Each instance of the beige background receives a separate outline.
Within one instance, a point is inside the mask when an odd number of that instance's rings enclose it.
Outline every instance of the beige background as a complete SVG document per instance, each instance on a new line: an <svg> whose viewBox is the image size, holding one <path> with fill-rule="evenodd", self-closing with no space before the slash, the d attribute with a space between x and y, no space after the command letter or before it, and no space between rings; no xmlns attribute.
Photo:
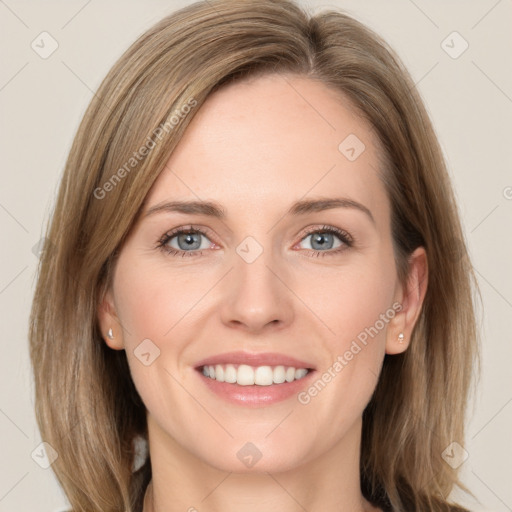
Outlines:
<svg viewBox="0 0 512 512"><path fill-rule="evenodd" d="M0 0L1 67L0 72L1 144L0 219L1 241L0 284L1 342L0 432L1 436L0 511L61 511L67 504L50 469L43 469L30 457L41 441L33 413L32 385L27 348L27 324L37 260L32 250L42 235L42 229L52 205L66 156L80 119L96 88L115 60L136 37L163 16L190 1L33 1ZM482 332L483 344L483 373L465 445L469 458L462 464L463 480L482 502L463 501L474 511L512 511L512 379L510 369L512 361L512 270L511 222L512 218L512 74L510 65L512 0L450 1L405 0L379 1L340 0L331 2L301 1L314 10L326 6L341 7L379 32L394 46L409 68L428 107L446 155L463 216L466 234L483 294ZM44 60L30 46L44 30L59 43L56 51ZM463 50L466 40L470 47L457 58L451 58ZM50 48L50 39L46 39L45 49ZM449 34L456 30L463 38Z"/></svg>

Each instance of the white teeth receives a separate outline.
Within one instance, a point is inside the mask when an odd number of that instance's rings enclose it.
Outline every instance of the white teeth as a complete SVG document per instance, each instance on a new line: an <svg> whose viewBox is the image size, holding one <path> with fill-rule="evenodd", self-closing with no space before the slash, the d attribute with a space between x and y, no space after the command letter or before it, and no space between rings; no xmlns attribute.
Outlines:
<svg viewBox="0 0 512 512"><path fill-rule="evenodd" d="M296 369L295 372L295 379L298 380L304 377L308 372L306 369L302 369L302 368L300 369Z"/></svg>
<svg viewBox="0 0 512 512"><path fill-rule="evenodd" d="M224 367L223 369L222 365L216 365L215 368L215 373L214 377L217 381L222 382L224 382L225 379L224 374Z"/></svg>
<svg viewBox="0 0 512 512"><path fill-rule="evenodd" d="M273 375L273 382L277 384L279 384L285 382L286 378L286 371L284 367L285 366L277 366L274 368Z"/></svg>
<svg viewBox="0 0 512 512"><path fill-rule="evenodd" d="M256 367L249 366L244 364L238 365L238 368L231 364L224 365L219 364L214 365L203 366L202 371L203 375L221 382L236 384L244 386L252 385L267 386L274 384L281 384L285 382L291 382L304 378L310 371L303 368L286 367L281 365L273 367L268 365Z"/></svg>
<svg viewBox="0 0 512 512"><path fill-rule="evenodd" d="M225 368L224 376L225 382L230 383L236 383L237 381L237 371L233 365L228 364Z"/></svg>
<svg viewBox="0 0 512 512"><path fill-rule="evenodd" d="M237 373L237 383L240 385L253 385L255 382L254 377L254 372L253 368L247 365L239 365Z"/></svg>
<svg viewBox="0 0 512 512"><path fill-rule="evenodd" d="M273 369L269 366L263 366L255 368L257 369L254 372L254 383L261 386L267 386L273 384Z"/></svg>

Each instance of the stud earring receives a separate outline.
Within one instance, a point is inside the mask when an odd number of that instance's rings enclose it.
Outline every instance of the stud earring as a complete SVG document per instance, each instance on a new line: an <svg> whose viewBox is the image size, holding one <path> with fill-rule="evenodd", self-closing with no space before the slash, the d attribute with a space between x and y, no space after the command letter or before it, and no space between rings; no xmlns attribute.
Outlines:
<svg viewBox="0 0 512 512"><path fill-rule="evenodd" d="M107 335L109 339L113 339L114 338L112 329L111 327L108 331Z"/></svg>
<svg viewBox="0 0 512 512"><path fill-rule="evenodd" d="M399 343L403 343L404 341L404 335L401 331L401 333L399 333L398 337Z"/></svg>

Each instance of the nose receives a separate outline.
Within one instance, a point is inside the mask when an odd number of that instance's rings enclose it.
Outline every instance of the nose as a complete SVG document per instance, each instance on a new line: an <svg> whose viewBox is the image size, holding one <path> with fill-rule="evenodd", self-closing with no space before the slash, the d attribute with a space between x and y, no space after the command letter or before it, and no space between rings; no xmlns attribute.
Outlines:
<svg viewBox="0 0 512 512"><path fill-rule="evenodd" d="M262 253L252 262L236 254L234 258L233 267L224 284L221 305L221 317L224 324L249 332L256 333L272 329L282 329L293 321L294 313L293 293L290 286L290 274L282 263L273 258L271 250L264 249Z"/></svg>

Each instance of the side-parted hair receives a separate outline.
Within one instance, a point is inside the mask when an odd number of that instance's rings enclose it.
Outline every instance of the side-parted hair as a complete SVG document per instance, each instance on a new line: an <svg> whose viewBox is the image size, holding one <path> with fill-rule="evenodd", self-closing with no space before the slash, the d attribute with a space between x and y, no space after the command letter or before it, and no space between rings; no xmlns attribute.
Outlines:
<svg viewBox="0 0 512 512"><path fill-rule="evenodd" d="M469 259L453 192L440 147L422 100L401 61L380 37L345 13L331 10L311 15L291 0L212 0L192 4L168 16L144 33L120 58L106 76L87 109L70 150L52 217L48 223L30 321L30 352L35 381L35 407L42 438L59 453L52 467L75 512L141 511L144 491L152 475L149 455L139 469L134 468L136 437L147 438L146 409L132 382L125 352L112 350L103 341L96 314L104 292L110 285L117 254L140 213L147 195L195 114L211 93L228 83L269 73L310 78L340 92L340 101L349 102L377 134L381 153L380 175L390 200L393 243L398 277L403 285L408 279L408 256L420 245L426 248L429 272L427 294L407 352L397 355L386 355L376 390L364 412L360 470L362 491L367 499L384 510L400 512L465 511L447 500L455 485L470 492L458 479L458 473L443 460L442 452L454 441L464 445L464 423L475 363L479 363L475 307L477 284Z"/></svg>

